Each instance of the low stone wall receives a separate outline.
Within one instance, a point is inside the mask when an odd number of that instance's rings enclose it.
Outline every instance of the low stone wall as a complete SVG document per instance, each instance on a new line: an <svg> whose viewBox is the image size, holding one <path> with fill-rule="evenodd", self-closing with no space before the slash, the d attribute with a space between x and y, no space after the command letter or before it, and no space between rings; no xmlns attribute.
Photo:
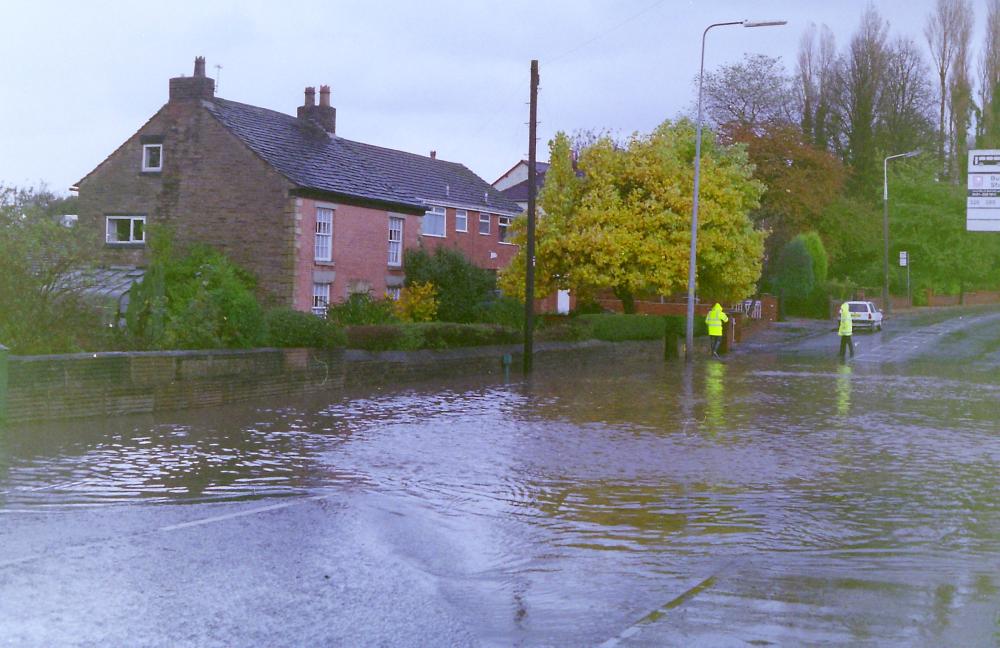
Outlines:
<svg viewBox="0 0 1000 648"><path fill-rule="evenodd" d="M287 349L256 349L251 350L139 352L118 352L38 356L10 356L8 365L7 421L114 415L200 407L259 398L303 393L320 389L343 388L343 350Z"/></svg>
<svg viewBox="0 0 1000 648"><path fill-rule="evenodd" d="M504 374L503 355L511 356L510 373L519 375L522 365L521 344L433 351L371 353L357 350L271 349L211 351L122 352L40 356L10 356L8 364L7 421L17 421L117 415L192 408L325 391L341 394L346 388L393 387L445 376L498 376ZM639 354L649 357L662 357L663 341L618 344L588 341L573 343L536 343L536 370L543 369L546 361L583 366L611 362L617 357Z"/></svg>

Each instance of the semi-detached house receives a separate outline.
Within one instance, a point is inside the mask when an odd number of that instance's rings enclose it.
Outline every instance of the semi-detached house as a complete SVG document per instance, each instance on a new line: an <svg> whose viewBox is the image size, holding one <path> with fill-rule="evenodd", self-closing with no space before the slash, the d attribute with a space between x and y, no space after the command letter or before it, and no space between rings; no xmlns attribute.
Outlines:
<svg viewBox="0 0 1000 648"><path fill-rule="evenodd" d="M153 224L169 225L180 248L195 243L210 243L257 277L261 295L271 304L321 312L325 305L356 293L395 296L404 282L403 253L406 248L449 246L460 250L478 266L496 271L509 263L517 249L506 240L510 223L521 211L516 202L508 199L462 164L349 140L336 134L336 109L330 105L329 87L321 86L317 103L314 88L308 88L295 116L216 97L213 79L205 76L205 61L201 56L195 60L194 76L169 79L169 101L120 147L79 182L79 228L102 248L103 263L110 267L141 267L147 263L146 230Z"/></svg>

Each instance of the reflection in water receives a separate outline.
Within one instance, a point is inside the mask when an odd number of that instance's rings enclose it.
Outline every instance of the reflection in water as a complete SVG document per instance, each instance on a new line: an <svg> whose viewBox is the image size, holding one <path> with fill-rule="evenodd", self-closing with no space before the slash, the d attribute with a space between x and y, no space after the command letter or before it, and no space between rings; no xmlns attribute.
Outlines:
<svg viewBox="0 0 1000 648"><path fill-rule="evenodd" d="M449 588L465 588L467 599L499 601L495 618L484 612L482 633L499 645L589 645L611 622L620 630L646 617L642 640L652 646L671 642L644 639L661 627L701 645L829 644L964 645L940 638L963 627L963 605L994 605L999 595L992 577L1000 563L1000 439L995 424L1000 385L985 378L972 389L960 375L909 375L872 365L840 367L834 379L837 416L831 416L831 366L827 360L775 362L765 370L741 359L680 366L641 356L627 361L538 365L532 378L502 385L450 379L412 389L350 397L314 395L273 407L251 406L148 417L19 427L0 433L0 512L29 507L130 502L184 502L334 491L347 511L389 510L370 531ZM699 583L708 583L688 598L676 598ZM674 615L676 599L686 614Z"/></svg>
<svg viewBox="0 0 1000 648"><path fill-rule="evenodd" d="M842 364L838 368L838 375L836 381L837 405L837 412L839 416L846 416L850 413L851 381L852 369L850 365Z"/></svg>
<svg viewBox="0 0 1000 648"><path fill-rule="evenodd" d="M705 368L706 421L709 429L714 435L726 427L725 412L725 386L726 364L720 361L709 361Z"/></svg>

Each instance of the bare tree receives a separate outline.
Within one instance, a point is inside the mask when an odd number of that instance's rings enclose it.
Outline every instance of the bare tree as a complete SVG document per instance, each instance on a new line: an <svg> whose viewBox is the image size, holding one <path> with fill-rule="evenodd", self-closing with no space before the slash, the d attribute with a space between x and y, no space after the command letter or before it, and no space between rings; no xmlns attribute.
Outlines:
<svg viewBox="0 0 1000 648"><path fill-rule="evenodd" d="M906 151L927 145L934 140L933 129L933 90L929 80L928 69L915 42L908 37L899 37L888 49L878 112L877 132L879 147L885 153Z"/></svg>
<svg viewBox="0 0 1000 648"><path fill-rule="evenodd" d="M765 125L777 123L794 123L795 97L792 87L792 82L779 59L762 55L745 55L742 62L723 66L716 71L707 73L704 78L703 89L705 112L711 122L723 129L741 129L759 130Z"/></svg>
<svg viewBox="0 0 1000 648"><path fill-rule="evenodd" d="M924 31L931 53L934 68L938 78L939 106L938 131L939 129L938 153L940 159L945 165L946 119L946 106L948 102L949 80L949 73L952 69L959 45L963 14L972 12L965 7L965 0L937 0L934 10L928 16Z"/></svg>
<svg viewBox="0 0 1000 648"><path fill-rule="evenodd" d="M980 82L980 115L977 125L977 146L984 148L1000 147L1000 0L990 0L987 13L985 42L981 52L979 64Z"/></svg>

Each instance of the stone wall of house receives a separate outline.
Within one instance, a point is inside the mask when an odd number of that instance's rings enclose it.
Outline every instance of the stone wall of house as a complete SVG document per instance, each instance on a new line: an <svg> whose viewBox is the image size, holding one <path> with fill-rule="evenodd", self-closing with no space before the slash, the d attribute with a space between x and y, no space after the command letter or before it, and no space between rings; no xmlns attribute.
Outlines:
<svg viewBox="0 0 1000 648"><path fill-rule="evenodd" d="M106 215L146 215L147 227L165 223L175 231L177 247L182 250L195 242L213 245L258 278L261 296L281 305L292 306L295 237L294 200L288 196L292 185L253 153L215 119L197 99L170 101L107 159L79 183L79 227L82 234L92 240L105 265L146 265L149 250L145 244L109 244L105 242ZM142 172L142 142L162 141L162 172Z"/></svg>

